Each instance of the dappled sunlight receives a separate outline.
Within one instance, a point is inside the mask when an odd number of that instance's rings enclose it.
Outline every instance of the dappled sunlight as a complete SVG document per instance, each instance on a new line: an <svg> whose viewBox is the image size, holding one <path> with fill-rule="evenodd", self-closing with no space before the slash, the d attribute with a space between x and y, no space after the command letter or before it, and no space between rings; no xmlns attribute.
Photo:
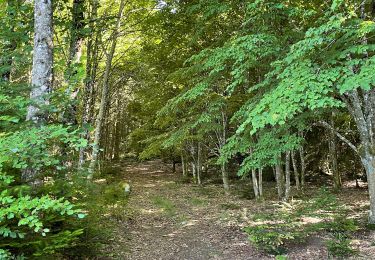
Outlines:
<svg viewBox="0 0 375 260"><path fill-rule="evenodd" d="M163 212L165 210L161 209L142 209L144 208L140 209L140 212L143 214L159 214Z"/></svg>
<svg viewBox="0 0 375 260"><path fill-rule="evenodd" d="M107 183L107 179L103 178L101 179L95 179L94 182L99 184L103 184Z"/></svg>
<svg viewBox="0 0 375 260"><path fill-rule="evenodd" d="M356 180L358 181L354 180L350 181L345 181L347 182L343 183L343 187L348 188L367 188L367 183L360 179Z"/></svg>
<svg viewBox="0 0 375 260"><path fill-rule="evenodd" d="M199 221L200 220L188 220L190 221L186 221L181 223L183 227L187 227L196 225Z"/></svg>
<svg viewBox="0 0 375 260"><path fill-rule="evenodd" d="M303 216L305 217L301 217L301 222L305 224L316 224L321 222L325 220L320 218L315 217L311 217Z"/></svg>
<svg viewBox="0 0 375 260"><path fill-rule="evenodd" d="M149 188L153 188L157 186L156 184L145 184L140 187Z"/></svg>

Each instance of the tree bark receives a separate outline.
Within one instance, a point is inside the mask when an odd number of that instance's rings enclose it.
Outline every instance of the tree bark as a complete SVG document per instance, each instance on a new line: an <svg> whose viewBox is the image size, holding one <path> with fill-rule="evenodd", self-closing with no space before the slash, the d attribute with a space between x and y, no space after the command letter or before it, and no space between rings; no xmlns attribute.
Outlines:
<svg viewBox="0 0 375 260"><path fill-rule="evenodd" d="M94 137L92 157L90 167L91 172L94 170L97 162L100 149L99 144L101 136L102 128L105 119L104 116L107 104L108 104L109 80L110 73L112 66L112 62L115 52L117 44L117 39L119 35L119 31L121 24L121 22L125 5L125 0L121 0L119 10L117 16L116 25L112 37L112 42L109 53L107 55L105 70L103 80L101 100L100 104L99 111L96 121L96 125Z"/></svg>
<svg viewBox="0 0 375 260"><path fill-rule="evenodd" d="M259 171L258 181L259 197L262 198L263 196L263 187L262 183L263 185L262 177L263 173L263 169L261 168L257 171Z"/></svg>
<svg viewBox="0 0 375 260"><path fill-rule="evenodd" d="M251 173L252 175L252 182L254 194L256 199L258 200L259 198L259 189L256 173L256 169L253 169Z"/></svg>
<svg viewBox="0 0 375 260"><path fill-rule="evenodd" d="M94 90L97 71L98 63L98 47L99 43L98 37L98 33L94 33L94 36L88 38L87 47L86 75L84 87L83 100L83 105L82 120L81 125L83 128L83 132L81 137L89 141L90 137L88 129L88 124L92 122L92 109L94 102ZM98 7L98 0L90 1L92 8L91 6L90 20L93 20L90 24L90 29L94 32L96 28L96 23ZM81 147L79 153L79 167L82 167L85 161L86 153L86 147Z"/></svg>
<svg viewBox="0 0 375 260"><path fill-rule="evenodd" d="M361 160L367 174L368 189L370 205L369 216L368 220L370 224L375 224L375 158L373 155L369 154L365 154Z"/></svg>
<svg viewBox="0 0 375 260"><path fill-rule="evenodd" d="M302 146L299 148L299 152L301 164L301 182L300 180L301 188L303 189L305 185L305 177L306 165L305 158L304 149Z"/></svg>
<svg viewBox="0 0 375 260"><path fill-rule="evenodd" d="M30 99L32 103L28 108L26 120L31 121L38 126L45 124L48 115L43 106L49 105L49 101L47 95L50 91L52 87L52 82L53 76L52 72L53 64L53 43L52 4L51 0L35 0L34 5L34 46L32 72L32 82L31 80L32 89L30 95ZM35 169L27 168L22 173L22 178L24 181L29 182L34 179L36 174ZM39 184L39 181L34 181L35 186Z"/></svg>
<svg viewBox="0 0 375 260"><path fill-rule="evenodd" d="M291 185L290 184L290 151L289 151L287 152L286 153L285 170L285 191L284 200L287 201L289 200L290 194Z"/></svg>
<svg viewBox="0 0 375 260"><path fill-rule="evenodd" d="M300 182L298 168L295 156L295 151L292 151L291 154L291 156L293 168L294 175L296 188L298 190L300 190Z"/></svg>
<svg viewBox="0 0 375 260"><path fill-rule="evenodd" d="M201 179L202 163L202 150L200 142L198 142L197 147L197 179L198 185L201 185L202 184Z"/></svg>
<svg viewBox="0 0 375 260"><path fill-rule="evenodd" d="M341 189L342 185L341 177L340 173L338 169L337 156L337 148L336 135L334 131L330 131L329 150L329 155L331 164L331 168L333 176L334 184L334 188L337 190ZM331 123L333 126L333 120L332 118Z"/></svg>
<svg viewBox="0 0 375 260"><path fill-rule="evenodd" d="M197 183L196 172L196 166L194 162L195 161L191 161L191 166L193 178L193 182L196 183Z"/></svg>
<svg viewBox="0 0 375 260"><path fill-rule="evenodd" d="M84 38L84 35L82 31L85 25L84 20L84 0L73 0L72 14L72 26L70 31L71 37L69 47L69 53L68 68L75 64L79 62L82 54L82 50ZM72 74L76 73L76 71L71 71Z"/></svg>
<svg viewBox="0 0 375 260"><path fill-rule="evenodd" d="M219 153L225 144L227 141L227 137L228 119L226 113L227 112L223 109L221 112L221 120L222 130L220 134L218 130L217 136L219 147ZM230 188L229 179L227 168L227 166L225 162L224 161L221 165L221 169L222 175L223 185L225 193L229 193Z"/></svg>
<svg viewBox="0 0 375 260"><path fill-rule="evenodd" d="M69 53L67 64L68 69L67 70L66 81L68 82L69 86L66 92L70 102L63 116L63 120L68 124L73 125L77 125L77 101L78 93L79 89L77 79L74 78L77 73L77 65L80 61L82 53L83 44L84 38L83 29L85 25L84 22L84 0L73 0L72 12L71 14L72 20L70 32Z"/></svg>
<svg viewBox="0 0 375 260"><path fill-rule="evenodd" d="M277 163L275 167L275 172L276 176L277 188L278 196L279 200L282 200L284 195L284 191L283 186L284 186L283 179L283 175L282 168L280 163Z"/></svg>
<svg viewBox="0 0 375 260"><path fill-rule="evenodd" d="M186 170L186 166L185 157L182 151L181 156L182 170L183 177L186 177L187 173Z"/></svg>
<svg viewBox="0 0 375 260"><path fill-rule="evenodd" d="M26 119L32 121L38 125L43 124L46 120L48 115L43 107L49 104L47 94L51 91L53 75L52 71L53 65L53 39L52 16L52 4L51 0L35 0L34 7L34 48L33 55L32 78L31 84L32 88L30 96L32 103L28 108Z"/></svg>
<svg viewBox="0 0 375 260"><path fill-rule="evenodd" d="M228 193L230 188L228 175L227 168L225 163L222 163L221 165L221 169L223 184L224 189L225 193Z"/></svg>

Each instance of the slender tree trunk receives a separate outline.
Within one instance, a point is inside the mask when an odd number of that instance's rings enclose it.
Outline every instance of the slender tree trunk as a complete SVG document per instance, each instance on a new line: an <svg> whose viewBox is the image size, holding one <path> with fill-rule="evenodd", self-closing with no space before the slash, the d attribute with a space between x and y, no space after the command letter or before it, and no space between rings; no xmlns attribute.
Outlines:
<svg viewBox="0 0 375 260"><path fill-rule="evenodd" d="M76 63L80 62L82 51L84 36L83 32L82 31L85 25L84 20L84 11L85 13L84 4L84 0L73 0L72 15L72 26L70 31L71 37L69 47L69 54L68 67L70 67ZM75 71L70 72L74 74L77 72Z"/></svg>
<svg viewBox="0 0 375 260"><path fill-rule="evenodd" d="M99 38L98 33L94 33L94 37L88 37L87 48L86 75L84 92L83 97L83 109L82 120L81 124L84 130L81 137L89 141L90 137L88 129L88 124L92 122L92 115L94 100L94 90L97 71L98 63L98 54ZM90 1L92 10L90 16L90 18L92 21L90 25L91 30L94 32L96 28L96 24L98 5L98 0ZM79 153L79 167L82 167L85 161L86 151L86 147L81 147Z"/></svg>
<svg viewBox="0 0 375 260"><path fill-rule="evenodd" d="M277 186L278 196L279 200L282 200L284 195L284 191L283 186L284 186L283 179L283 175L282 168L280 163L278 163L277 165L276 163L275 170Z"/></svg>
<svg viewBox="0 0 375 260"><path fill-rule="evenodd" d="M259 171L258 181L259 197L262 198L263 198L263 187L262 183L263 185L262 177L263 173L263 169L261 168L257 171Z"/></svg>
<svg viewBox="0 0 375 260"><path fill-rule="evenodd" d="M53 63L53 43L52 4L51 0L35 0L34 5L34 48L33 55L32 78L31 84L32 88L30 96L32 103L28 108L26 120L31 121L36 125L40 125L45 124L48 115L43 106L49 105L49 101L47 95L50 91L52 87L53 71L52 73ZM36 174L35 169L26 169L22 174L22 179L26 181L32 180Z"/></svg>
<svg viewBox="0 0 375 260"><path fill-rule="evenodd" d="M288 201L290 196L290 191L291 187L290 182L290 151L286 152L285 170L285 198L284 196L285 201Z"/></svg>
<svg viewBox="0 0 375 260"><path fill-rule="evenodd" d="M295 151L292 151L291 154L291 156L293 168L294 175L296 188L298 190L300 190L300 182L298 168L295 156Z"/></svg>
<svg viewBox="0 0 375 260"><path fill-rule="evenodd" d="M50 91L52 87L52 83L53 75L52 71L53 65L53 39L52 16L52 4L51 0L35 0L34 7L35 5L34 24L34 47L33 56L32 79L31 83L32 87L30 98L33 104L28 107L27 115L27 119L32 121L38 125L46 122L48 114L44 111L43 106L48 105L49 101L47 95Z"/></svg>
<svg viewBox="0 0 375 260"><path fill-rule="evenodd" d="M227 115L225 109L222 109L221 114L221 121L222 131L220 134L218 130L217 137L219 146L219 150L221 150L226 143L227 142L227 138L228 120ZM228 171L227 170L227 166L225 162L224 161L221 165L221 169L223 184L224 189L225 193L229 193L230 188Z"/></svg>
<svg viewBox="0 0 375 260"><path fill-rule="evenodd" d="M176 173L176 167L177 161L176 163L175 159L172 159L172 172L175 173Z"/></svg>
<svg viewBox="0 0 375 260"><path fill-rule="evenodd" d="M196 166L194 162L195 161L191 161L191 166L193 178L193 182L196 183L197 183L196 170Z"/></svg>
<svg viewBox="0 0 375 260"><path fill-rule="evenodd" d="M187 173L186 170L186 166L185 157L182 151L181 156L182 170L183 177L186 177Z"/></svg>
<svg viewBox="0 0 375 260"><path fill-rule="evenodd" d="M112 62L115 52L117 44L117 40L118 36L124 9L125 5L125 0L121 0L119 10L117 17L116 25L112 37L112 42L109 53L108 52L103 80L101 100L100 104L99 111L96 121L96 125L94 139L93 147L92 158L90 165L91 172L94 170L97 162L100 148L99 145L102 129L103 124L105 119L104 116L107 104L108 104L109 80L110 73L112 66Z"/></svg>
<svg viewBox="0 0 375 260"><path fill-rule="evenodd" d="M120 157L120 145L122 141L122 130L121 132L122 127L122 123L123 113L120 100L118 97L116 101L117 113L115 117L114 135L113 140L114 141L113 148L113 160L118 160Z"/></svg>
<svg viewBox="0 0 375 260"><path fill-rule="evenodd" d="M202 143L198 142L197 147L197 181L200 186L202 184L201 180L202 164L202 151L201 144Z"/></svg>
<svg viewBox="0 0 375 260"><path fill-rule="evenodd" d="M77 73L77 65L80 61L82 52L84 37L82 30L84 27L84 0L73 0L73 4L71 16L72 16L72 25L70 30L69 55L67 65L68 69L67 70L66 79L67 83L68 81L69 87L66 92L70 102L63 117L63 121L71 125L77 125L77 103L76 105L79 89L77 79L74 78Z"/></svg>
<svg viewBox="0 0 375 260"><path fill-rule="evenodd" d="M254 194L256 199L258 200L259 198L259 189L256 173L256 169L253 169L251 173L252 175L252 182Z"/></svg>
<svg viewBox="0 0 375 260"><path fill-rule="evenodd" d="M8 81L8 83L11 79L11 74L13 63L13 58L12 56L17 47L17 43L16 40L12 39L4 46L2 57L0 57L1 62L3 66L6 66L6 69L0 76L3 81ZM15 16L16 10L16 4L18 7L19 3L19 0L7 0L7 16L11 19ZM14 32L14 26L12 23L10 30L12 32Z"/></svg>
<svg viewBox="0 0 375 260"><path fill-rule="evenodd" d="M221 165L221 169L223 184L224 189L225 193L228 193L230 189L229 180L229 178L227 168L225 163L222 163Z"/></svg>
<svg viewBox="0 0 375 260"><path fill-rule="evenodd" d="M301 163L301 180L300 185L301 183L301 188L303 189L305 185L305 177L306 165L305 160L304 149L302 146L299 150L300 159Z"/></svg>
<svg viewBox="0 0 375 260"><path fill-rule="evenodd" d="M333 176L334 184L334 188L337 190L341 189L342 185L341 177L340 173L338 169L337 156L337 148L336 135L334 131L332 130L330 131L329 150L329 155L331 163L331 168ZM334 121L333 117L334 115L333 113L331 120L331 124L334 128Z"/></svg>

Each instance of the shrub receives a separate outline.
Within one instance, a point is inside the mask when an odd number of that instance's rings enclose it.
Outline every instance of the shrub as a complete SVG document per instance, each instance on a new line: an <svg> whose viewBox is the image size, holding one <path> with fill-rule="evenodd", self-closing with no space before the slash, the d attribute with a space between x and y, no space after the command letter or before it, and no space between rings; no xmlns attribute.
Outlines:
<svg viewBox="0 0 375 260"><path fill-rule="evenodd" d="M0 187L4 188L0 195L0 235L1 239L0 246L3 255L21 250L23 252L28 252L36 256L54 253L59 249L65 247L78 236L82 233L82 230L76 230L72 232L67 230L61 230L57 224L70 216L81 218L85 216L80 210L75 208L73 204L63 198L55 199L50 196L34 197L20 193L14 193L15 187L10 186L14 181L13 177L0 174ZM46 237L49 232L51 237Z"/></svg>
<svg viewBox="0 0 375 260"><path fill-rule="evenodd" d="M285 241L299 239L303 237L301 233L295 223L282 223L278 224L272 224L258 225L250 227L244 228L245 232L249 235L249 239L257 248L265 251L268 253L277 255L285 253L287 251L284 247Z"/></svg>
<svg viewBox="0 0 375 260"><path fill-rule="evenodd" d="M355 250L351 248L350 244L351 240L344 234L341 233L337 233L332 240L328 240L326 243L327 248L329 256L332 257L345 258L350 256L356 253L356 251Z"/></svg>

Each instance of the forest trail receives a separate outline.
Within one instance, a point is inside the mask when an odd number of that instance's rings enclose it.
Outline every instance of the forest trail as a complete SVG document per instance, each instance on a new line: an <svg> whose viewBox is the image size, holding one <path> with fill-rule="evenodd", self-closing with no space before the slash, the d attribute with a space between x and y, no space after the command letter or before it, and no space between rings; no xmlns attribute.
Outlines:
<svg viewBox="0 0 375 260"><path fill-rule="evenodd" d="M154 161L125 167L124 179L132 183L132 191L128 207L132 210L131 219L123 231L128 238L126 249L122 259L239 259L266 259L265 255L262 255L249 245L246 235L235 225L231 225L231 208L238 210L244 202L226 195L222 191L221 185L207 185L199 187L179 182L180 177L178 173L173 174L168 166L158 161Z"/></svg>

